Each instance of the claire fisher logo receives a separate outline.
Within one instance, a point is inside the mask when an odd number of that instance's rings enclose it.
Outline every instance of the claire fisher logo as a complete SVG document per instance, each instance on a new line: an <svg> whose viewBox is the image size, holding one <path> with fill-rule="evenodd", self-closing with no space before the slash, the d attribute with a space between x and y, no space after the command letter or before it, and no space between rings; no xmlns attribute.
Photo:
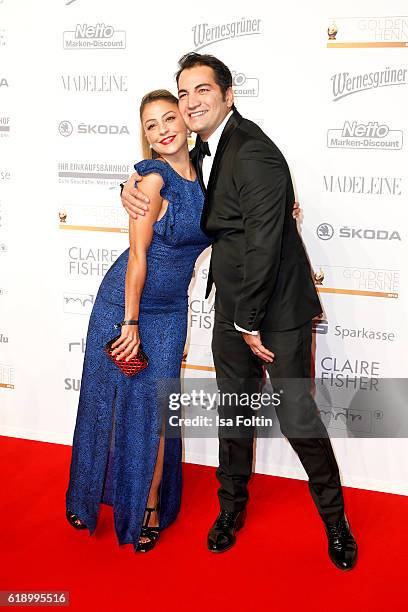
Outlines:
<svg viewBox="0 0 408 612"><path fill-rule="evenodd" d="M331 76L333 101L337 101L346 97L363 91L385 87L404 85L408 84L407 76L408 68L393 68L387 67L383 70L353 75L348 72L339 72Z"/></svg>
<svg viewBox="0 0 408 612"><path fill-rule="evenodd" d="M102 23L98 23L94 25L90 25L86 23L77 24L75 30L63 32L63 48L66 50L83 50L96 49L101 50L126 49L126 32L122 30L115 30L113 26Z"/></svg>
<svg viewBox="0 0 408 612"><path fill-rule="evenodd" d="M257 35L261 33L261 19L257 19L244 17L239 20L218 25L211 26L206 23L198 24L192 27L194 46L194 50L197 51L203 48L224 40L246 36Z"/></svg>
<svg viewBox="0 0 408 612"><path fill-rule="evenodd" d="M68 277L75 277L104 276L110 267L117 258L119 254L118 249L96 248L89 248L76 245L71 245L67 250Z"/></svg>
<svg viewBox="0 0 408 612"><path fill-rule="evenodd" d="M387 16L377 17L371 16L367 17L332 18L328 19L330 24L327 30L327 48L355 48L404 47L408 46L408 16Z"/></svg>
<svg viewBox="0 0 408 612"><path fill-rule="evenodd" d="M365 149L378 151L399 150L403 148L403 130L392 130L389 125L373 121L367 122L345 121L342 128L338 129L329 129L327 132L327 148L354 149Z"/></svg>

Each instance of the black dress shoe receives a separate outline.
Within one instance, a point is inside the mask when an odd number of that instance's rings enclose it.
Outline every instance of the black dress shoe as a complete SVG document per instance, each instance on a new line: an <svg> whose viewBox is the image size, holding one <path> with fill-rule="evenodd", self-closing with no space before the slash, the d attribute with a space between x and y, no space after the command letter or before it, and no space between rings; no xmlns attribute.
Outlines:
<svg viewBox="0 0 408 612"><path fill-rule="evenodd" d="M343 516L338 523L333 525L325 524L328 541L328 550L330 558L336 567L345 571L353 568L357 559L357 544L352 534L347 520L345 516Z"/></svg>
<svg viewBox="0 0 408 612"><path fill-rule="evenodd" d="M237 531L242 528L245 520L246 514L245 510L237 512L229 512L225 510L221 510L215 522L209 532L208 537L208 549L212 552L219 553L227 551L235 544Z"/></svg>

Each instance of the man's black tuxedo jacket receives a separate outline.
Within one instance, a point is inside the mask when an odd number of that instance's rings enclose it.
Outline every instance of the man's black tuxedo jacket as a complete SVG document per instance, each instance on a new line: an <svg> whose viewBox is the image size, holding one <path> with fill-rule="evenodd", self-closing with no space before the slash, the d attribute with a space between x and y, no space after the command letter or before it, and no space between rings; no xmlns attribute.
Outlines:
<svg viewBox="0 0 408 612"><path fill-rule="evenodd" d="M281 331L296 328L322 312L321 305L312 279L310 265L293 216L294 191L288 166L281 152L256 124L243 118L235 109L224 129L215 155L207 188L201 223L203 231L215 237L213 247L206 296L210 293L213 282L216 286L215 308L232 322L249 331ZM200 141L199 136L190 156L195 162Z"/></svg>

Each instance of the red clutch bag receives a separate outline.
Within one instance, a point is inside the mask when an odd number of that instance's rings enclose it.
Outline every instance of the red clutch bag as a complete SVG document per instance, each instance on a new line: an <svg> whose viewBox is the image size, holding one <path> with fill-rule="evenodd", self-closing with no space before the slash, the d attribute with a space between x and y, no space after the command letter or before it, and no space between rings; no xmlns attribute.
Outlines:
<svg viewBox="0 0 408 612"><path fill-rule="evenodd" d="M112 344L116 342L121 336L119 335L112 339L105 345L104 350L107 355L112 361L127 377L131 377L137 374L148 366L148 357L144 352L140 343L137 355L126 361L126 357L120 360L117 360L117 356L112 356Z"/></svg>

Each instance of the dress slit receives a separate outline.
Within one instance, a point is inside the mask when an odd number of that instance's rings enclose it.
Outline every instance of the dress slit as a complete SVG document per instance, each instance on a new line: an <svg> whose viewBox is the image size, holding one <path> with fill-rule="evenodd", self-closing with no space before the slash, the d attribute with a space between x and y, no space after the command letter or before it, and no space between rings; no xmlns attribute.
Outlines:
<svg viewBox="0 0 408 612"><path fill-rule="evenodd" d="M114 494L114 480L113 475L115 460L115 437L116 427L115 428L116 415L117 385L115 389L112 401L112 410L110 434L108 446L107 456L102 490L100 503L104 503L113 506Z"/></svg>

